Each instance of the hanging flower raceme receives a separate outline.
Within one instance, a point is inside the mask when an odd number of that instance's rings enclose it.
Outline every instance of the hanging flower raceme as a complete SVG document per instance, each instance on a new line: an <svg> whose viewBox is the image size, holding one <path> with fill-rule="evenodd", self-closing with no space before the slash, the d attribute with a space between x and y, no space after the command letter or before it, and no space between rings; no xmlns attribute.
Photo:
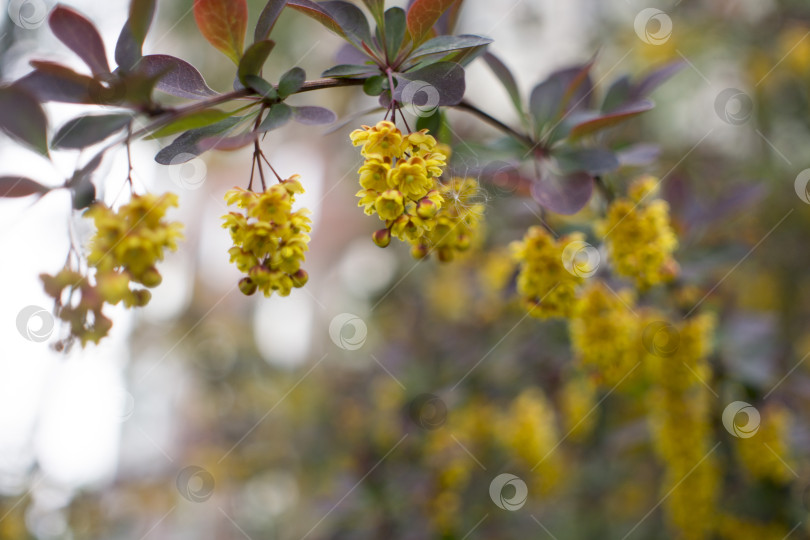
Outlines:
<svg viewBox="0 0 810 540"><path fill-rule="evenodd" d="M295 195L304 191L297 174L273 186L262 193L236 188L227 192L225 196L228 205L235 204L246 213L232 212L223 216L223 228L229 229L234 245L229 251L231 260L246 277L239 281L240 290L248 296L259 290L268 298L274 291L283 296L289 295L292 289L304 286L308 279L307 273L300 267L304 260L310 238L311 222L308 209L292 210Z"/></svg>
<svg viewBox="0 0 810 540"><path fill-rule="evenodd" d="M182 224L163 220L169 208L177 205L177 195L168 193L158 196L150 194L133 196L131 201L116 212L102 203L96 203L85 212L85 216L93 219L96 231L90 242L90 252L87 258L88 264L96 270L93 279L67 267L54 276L42 274L45 291L55 299L57 316L70 325L71 338L78 338L83 346L90 342L96 343L107 334L112 326L110 319L104 316L102 311L105 304L117 305L120 301L127 307L145 306L151 298L150 291L140 288L132 288L132 283L151 288L161 284L162 278L156 267L156 262L163 260L165 249L176 250L178 240L182 238Z"/></svg>
<svg viewBox="0 0 810 540"><path fill-rule="evenodd" d="M435 226L422 238L422 242L414 247L413 254L417 258L435 251L441 261L451 261L460 253L467 251L475 240L477 240L482 218L485 208L481 196L482 191L476 179L470 178L453 177L446 183L440 185L439 192L444 201L441 207L435 215Z"/></svg>
<svg viewBox="0 0 810 540"><path fill-rule="evenodd" d="M614 293L603 282L597 282L584 290L581 297L576 303L569 327L573 350L585 369L593 373L597 381L608 387L614 387L635 373L640 362L642 349L638 316L631 310L634 300L632 293L625 290ZM624 388L629 386L625 381Z"/></svg>
<svg viewBox="0 0 810 540"><path fill-rule="evenodd" d="M659 199L649 200L656 192L659 181L651 176L646 176L639 179L632 184L629 191L629 198L620 198L612 202L608 210L606 219L597 225L596 231L605 237L605 241L612 264L617 274L631 278L639 289L643 290L660 283L670 281L678 272L678 266L672 257L672 253L677 247L677 238L670 224L669 207L665 201Z"/></svg>
<svg viewBox="0 0 810 540"><path fill-rule="evenodd" d="M433 232L441 222L444 228L449 222L466 220L472 223L469 218L442 213L447 189L443 189L438 180L446 166L447 156L427 130L423 130L405 135L390 121L382 121L374 126L364 126L350 134L353 144L360 147L365 161L359 170L361 189L357 194L360 199L359 204L368 215L377 214L386 226L374 233L373 240L381 247L386 247L390 242L392 236L413 245L412 254L417 258L425 257L435 247L444 261L450 259L454 247L468 245L468 239L457 240L452 244L453 235L444 234L440 238L447 244L439 245Z"/></svg>
<svg viewBox="0 0 810 540"><path fill-rule="evenodd" d="M520 269L517 280L517 289L522 298L524 304L531 315L538 318L567 317L571 314L576 298L576 287L584 281L583 277L566 269L564 265L563 254L565 247L572 242L583 241L584 236L578 232L555 240L545 228L533 225L527 232L522 241L513 242L511 246L514 259L519 263Z"/></svg>

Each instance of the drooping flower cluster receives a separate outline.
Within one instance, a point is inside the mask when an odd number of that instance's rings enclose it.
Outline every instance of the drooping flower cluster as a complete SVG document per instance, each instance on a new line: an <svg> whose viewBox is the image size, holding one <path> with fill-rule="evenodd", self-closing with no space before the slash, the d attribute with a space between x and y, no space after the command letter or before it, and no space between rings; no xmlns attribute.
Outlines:
<svg viewBox="0 0 810 540"><path fill-rule="evenodd" d="M614 293L602 282L596 282L583 291L581 298L576 302L569 327L573 349L583 366L592 373L600 383L609 387L616 386L635 372L641 360L638 317L631 309L634 299L630 291L624 290Z"/></svg>
<svg viewBox="0 0 810 540"><path fill-rule="evenodd" d="M650 176L645 176L637 180L631 185L628 198L620 198L611 203L605 220L598 224L596 229L604 238L612 264L617 274L631 278L639 289L644 290L657 284L671 280L678 272L678 267L671 254L677 247L677 238L670 224L668 203L659 199L647 200L656 193L658 180Z"/></svg>
<svg viewBox="0 0 810 540"><path fill-rule="evenodd" d="M514 259L520 264L520 271L517 280L517 289L526 308L532 316L539 318L558 317L567 317L571 314L576 298L576 287L584 281L583 277L574 272L570 272L564 267L563 254L566 245L584 238L583 234L575 233L555 240L547 230L539 226L533 226L527 232L522 241L513 242L511 246Z"/></svg>
<svg viewBox="0 0 810 540"><path fill-rule="evenodd" d="M436 250L440 261L449 261L454 259L456 255L469 249L473 241L477 239L481 221L485 208L481 196L482 191L476 179L470 178L453 177L446 183L440 185L439 192L444 201L443 205L436 215L436 224L423 238L421 243L414 247L414 256L419 256Z"/></svg>
<svg viewBox="0 0 810 540"><path fill-rule="evenodd" d="M282 296L288 296L292 289L304 286L309 276L300 266L304 260L310 238L311 222L308 209L292 210L295 195L304 191L297 174L288 179L272 186L262 193L236 188L227 192L225 198L228 205L236 205L246 213L231 212L223 216L223 227L229 230L234 246L229 249L230 259L245 276L239 283L240 290L248 296L259 290L267 297L276 292Z"/></svg>
<svg viewBox="0 0 810 540"><path fill-rule="evenodd" d="M772 405L762 411L762 417L756 433L752 438L735 438L737 454L745 470L755 478L769 480L778 484L785 484L793 478L788 440L790 419L789 411L785 407L778 405Z"/></svg>
<svg viewBox="0 0 810 540"><path fill-rule="evenodd" d="M445 200L440 192L438 181L446 166L447 155L438 148L436 140L424 130L404 135L392 122L382 121L374 126L365 126L352 132L351 139L355 146L360 146L365 162L359 169L361 189L357 194L360 199L359 204L369 216L376 213L385 224L385 228L374 233L374 241L378 246L387 247L392 236L414 245L413 254L417 257L428 255L430 244L429 233L437 227L439 214Z"/></svg>
<svg viewBox="0 0 810 540"><path fill-rule="evenodd" d="M133 196L131 201L116 212L102 203L96 203L85 212L85 216L93 219L96 231L90 242L90 252L87 258L88 264L96 270L93 284L89 277L69 268L64 268L54 276L42 274L45 291L55 299L59 318L70 325L71 337L80 339L82 346L89 342L96 343L109 332L113 322L102 313L104 305L122 302L126 307L145 306L152 296L147 289L131 288L132 283L151 288L161 284L162 278L155 265L162 260L166 249L176 250L178 240L182 238L182 224L163 220L169 208L177 205L177 195L168 193L158 196L150 194Z"/></svg>
<svg viewBox="0 0 810 540"><path fill-rule="evenodd" d="M708 389L710 369L707 358L711 348L714 320L712 316L704 314L691 318L679 325L671 325L671 331L677 332L676 345L655 354L655 349L644 359L652 387L648 397L653 437L656 451L664 462L666 471L661 493L671 493L665 502L669 520L680 532L684 538L709 539L716 519L716 495L719 481L717 466L710 447L711 431L711 396Z"/></svg>

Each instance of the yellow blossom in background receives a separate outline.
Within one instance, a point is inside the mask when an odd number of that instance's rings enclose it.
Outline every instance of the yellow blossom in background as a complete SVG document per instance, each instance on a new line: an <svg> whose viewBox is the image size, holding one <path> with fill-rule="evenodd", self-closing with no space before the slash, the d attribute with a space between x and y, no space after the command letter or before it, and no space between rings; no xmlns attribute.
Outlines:
<svg viewBox="0 0 810 540"><path fill-rule="evenodd" d="M773 405L762 411L759 428L751 438L735 438L736 450L741 463L746 471L756 478L770 480L777 483L786 483L795 478L793 471L794 467L791 463L788 441L790 418L788 410L778 405Z"/></svg>
<svg viewBox="0 0 810 540"><path fill-rule="evenodd" d="M559 406L561 410L565 433L571 441L580 441L584 439L592 432L598 417L598 411L596 411L596 386L590 378L582 377L573 377L561 389Z"/></svg>
<svg viewBox="0 0 810 540"><path fill-rule="evenodd" d="M678 273L678 267L672 255L678 244L676 236L670 224L669 207L665 200L653 199L659 182L653 177L642 177L631 185L629 190L630 198L618 198L609 205L606 219L597 224L596 231L604 237L611 263L616 273L632 279L639 289L644 290L657 284L669 281Z"/></svg>
<svg viewBox="0 0 810 540"><path fill-rule="evenodd" d="M563 251L570 242L581 241L585 237L579 232L555 240L545 228L533 225L527 232L522 241L512 242L511 247L514 260L519 263L520 269L517 280L517 289L526 308L532 316L539 318L558 317L568 317L572 313L576 297L576 287L584 281L583 277L565 269L563 261Z"/></svg>
<svg viewBox="0 0 810 540"><path fill-rule="evenodd" d="M714 325L714 317L702 313L677 326L650 316L645 321L648 332L641 337L645 343L647 372L651 386L647 397L650 410L649 416L655 449L665 465L665 477L661 487L662 493L670 493L664 503L669 522L683 538L691 540L709 539L716 514L715 506L719 480L717 466L711 444L710 392L707 386L710 382L707 358L711 348ZM659 335L663 333L666 339L663 347Z"/></svg>
<svg viewBox="0 0 810 540"><path fill-rule="evenodd" d="M717 520L717 533L723 540L784 540L788 538L792 532L780 525L763 523L727 514L723 514Z"/></svg>
<svg viewBox="0 0 810 540"><path fill-rule="evenodd" d="M788 68L795 73L806 78L810 73L810 40L808 37L809 28L801 26L793 26L781 31L777 38L778 48L775 54L777 59L781 59Z"/></svg>
<svg viewBox="0 0 810 540"><path fill-rule="evenodd" d="M247 295L260 291L267 297L276 292L282 296L288 296L292 289L304 286L309 276L300 266L304 261L310 238L307 233L312 229L308 209L292 210L295 195L304 191L297 174L288 179L267 189L263 194L238 188L228 191L224 197L228 205L235 205L246 213L231 212L223 217L223 227L229 230L234 245L229 251L230 259L245 276L239 283L240 290Z"/></svg>
<svg viewBox="0 0 810 540"><path fill-rule="evenodd" d="M547 493L554 489L562 479L561 454L558 447L560 437L552 405L538 388L526 388L512 402L508 410L499 423L495 434L510 453L532 474L533 485L542 493Z"/></svg>
<svg viewBox="0 0 810 540"><path fill-rule="evenodd" d="M424 248L429 251L436 251L440 260L445 261L453 260L458 254L467 251L472 243L480 239L479 231L485 206L481 200L481 189L477 181L473 178L452 177L447 183L440 185L439 194L445 202L435 215L436 225L427 236Z"/></svg>
<svg viewBox="0 0 810 540"><path fill-rule="evenodd" d="M639 372L641 345L639 326L639 316L633 312L634 296L628 291L612 292L604 282L595 282L584 290L581 297L576 301L569 326L573 350L584 368L593 373L601 384L613 388L634 372Z"/></svg>

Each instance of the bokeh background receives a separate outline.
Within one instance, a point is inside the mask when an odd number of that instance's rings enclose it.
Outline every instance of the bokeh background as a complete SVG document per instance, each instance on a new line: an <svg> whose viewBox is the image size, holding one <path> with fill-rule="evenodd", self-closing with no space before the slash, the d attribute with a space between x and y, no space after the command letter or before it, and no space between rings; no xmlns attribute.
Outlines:
<svg viewBox="0 0 810 540"><path fill-rule="evenodd" d="M113 310L115 326L103 344L59 354L38 333L51 308L36 276L62 268L71 233L82 239L90 233L88 222L70 213L67 193L0 204L0 539L280 538L677 538L666 522L661 476L644 411L633 394L597 392L578 379L564 323L526 318L515 300L507 245L539 221L537 203L507 189L487 187L486 240L479 250L452 265L412 261L404 245L381 250L369 240L376 223L356 208L358 154L347 138L359 121L330 133L296 126L269 135L263 146L281 175L300 174L307 191L298 203L313 210L314 232L307 264L311 283L286 298L246 298L237 291L238 272L228 264L229 235L219 227L225 189L248 183L250 152L212 153L186 167L161 167L151 159L166 141L135 144L135 190L178 192L187 241L160 266L165 279L143 311ZM644 169L624 169L607 179L619 192L639 173L658 174L678 232L683 279L698 286L701 309L718 314L710 382L717 458L725 467L714 515L751 519L763 529L728 520L723 538L810 538L810 370L810 284L808 239L810 159L810 4L800 0L704 0L663 2L627 0L466 0L457 31L493 37L492 49L514 70L524 95L550 71L597 56L594 72L601 86L625 73L635 76L670 60L683 60L687 67L653 95L658 107L609 137L660 144L662 157ZM159 14L144 50L181 56L200 68L213 89L228 90L232 67L198 35L189 0L159 1ZM340 40L298 13L285 13L273 34L278 44L265 71L271 79L293 65L303 66L311 79L332 65ZM9 15L21 2L2 0L0 35L0 79L6 83L27 73L29 59L48 58L82 68L41 24L16 24ZM721 411L735 399L750 403L767 418L784 418L779 461L764 475L738 458L738 440L723 429ZM4 139L0 143L0 166L4 174L22 173L54 185L72 172L79 155L59 153L52 164ZM480 61L467 70L467 99L508 123L519 124L507 95ZM126 16L126 1L68 1L97 23L111 51ZM371 106L375 100L350 87L295 97L299 103L327 105L343 116ZM473 152L498 134L462 112L450 111L455 142ZM514 474L529 490L520 511L499 508L490 495L491 481L502 473ZM101 192L109 204L123 196L127 158L123 151L103 165ZM545 217L554 228L574 229L594 219L596 205L571 218ZM55 127L80 112L72 105L48 106ZM638 16L647 8L659 9L666 19L644 20L639 33ZM30 305L38 315L20 328L18 315ZM759 446L750 461L773 459ZM263 2L251 1L253 21Z"/></svg>

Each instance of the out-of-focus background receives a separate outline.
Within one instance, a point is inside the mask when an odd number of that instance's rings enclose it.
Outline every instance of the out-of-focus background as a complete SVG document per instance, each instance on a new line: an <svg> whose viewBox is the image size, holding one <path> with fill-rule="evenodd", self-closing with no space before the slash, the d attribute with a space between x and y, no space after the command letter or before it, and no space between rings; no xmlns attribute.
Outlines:
<svg viewBox="0 0 810 540"><path fill-rule="evenodd" d="M320 128L292 127L268 135L263 147L281 175L300 174L307 191L297 202L313 210L313 238L306 264L311 283L286 298L246 298L237 290L238 272L228 262L229 236L220 226L224 190L247 183L251 152L212 153L183 167L161 167L152 160L162 142L135 144L135 190L179 193L180 207L172 215L185 224L186 242L160 266L165 279L143 311L113 310L114 328L103 344L59 354L47 346L59 331L49 327L51 305L36 276L61 269L68 249L68 227L84 239L90 230L62 193L0 204L0 538L80 539L217 538L670 538L661 507L660 468L650 448L646 419L631 396L593 396L570 382L572 357L564 325L525 318L505 284L512 274L505 247L538 221L536 203L503 190L487 189L487 248L450 266L411 260L404 245L379 249L369 240L376 223L356 208L358 154L347 138L357 122L327 135ZM703 0L666 2L627 0L465 0L457 31L493 37L492 49L515 71L523 94L552 70L597 56L594 80L611 81L623 73L637 75L669 60L685 60L687 68L653 95L658 107L623 130L631 139L661 144L662 156L653 166L617 175L616 186L642 171L666 177L663 188L681 242L677 256L684 274L707 294L703 307L719 314L710 391L717 414L740 396L765 411L774 406L790 414L784 473L763 480L743 470L726 474L716 510L766 523L773 538L810 538L810 370L810 279L807 235L810 219L810 99L810 4L800 0ZM53 38L37 9L51 0L1 0L0 77L6 83L27 73L30 59L53 58L81 70L79 61ZM200 68L213 89L228 90L233 66L198 35L189 0L162 1L145 51L180 56ZM340 40L298 13L284 13L273 34L277 45L265 72L272 78L295 63L313 78L332 65ZM72 171L79 156L59 153L53 165L3 138L0 144L0 169L56 184ZM467 99L508 123L518 124L507 95L478 60L467 70ZM68 0L97 24L110 51L127 16L125 0ZM296 96L296 102L327 105L343 116L373 105L375 99L351 88ZM488 490L500 473L515 474L530 490L520 513L497 507ZM104 165L103 199L110 204L123 195L127 158L123 151ZM495 133L467 115L449 112L458 139L486 142ZM77 106L48 105L54 126L76 115ZM735 451L727 434L717 454L730 461ZM254 21L263 3L254 0L250 10ZM585 216L555 222L570 228Z"/></svg>

